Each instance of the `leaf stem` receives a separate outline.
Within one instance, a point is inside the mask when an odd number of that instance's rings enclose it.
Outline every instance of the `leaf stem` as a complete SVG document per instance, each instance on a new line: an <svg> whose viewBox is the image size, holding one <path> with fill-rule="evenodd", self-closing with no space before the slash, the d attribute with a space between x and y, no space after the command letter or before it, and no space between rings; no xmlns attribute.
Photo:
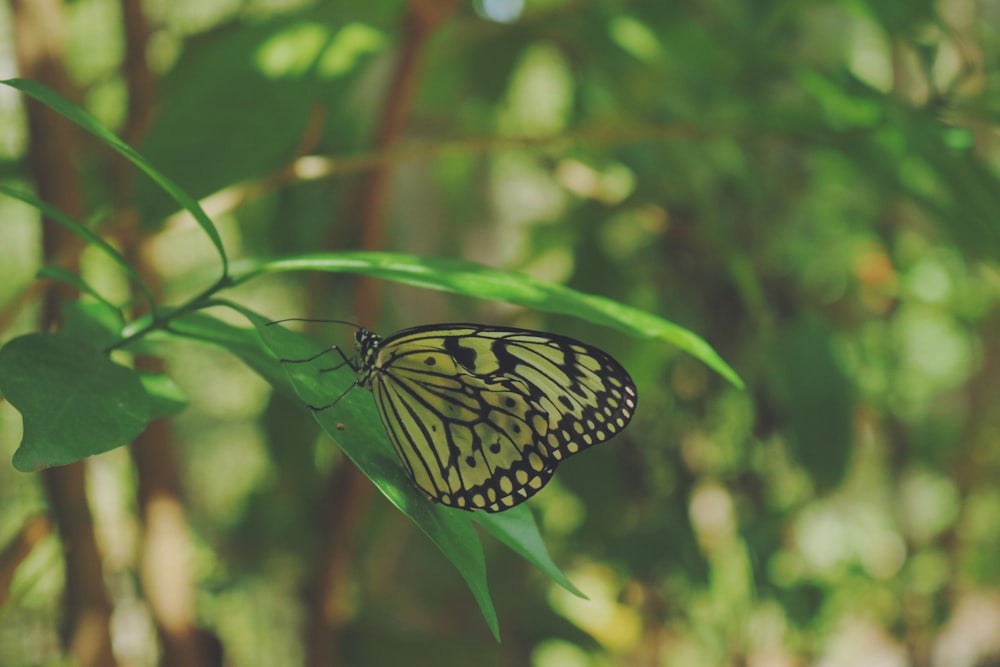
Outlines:
<svg viewBox="0 0 1000 667"><path fill-rule="evenodd" d="M174 308L161 308L154 310L147 316L135 321L139 323L143 319L148 319L147 323L118 341L104 349L108 353L114 350L124 348L153 331L168 329L170 322L188 313L219 303L211 297L220 291L233 286L233 280L228 274L224 274L217 281L184 304Z"/></svg>

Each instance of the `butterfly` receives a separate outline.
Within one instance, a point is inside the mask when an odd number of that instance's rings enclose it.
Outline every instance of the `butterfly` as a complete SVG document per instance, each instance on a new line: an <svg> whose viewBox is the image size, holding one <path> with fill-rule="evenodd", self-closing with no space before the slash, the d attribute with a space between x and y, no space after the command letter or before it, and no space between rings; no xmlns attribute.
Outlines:
<svg viewBox="0 0 1000 667"><path fill-rule="evenodd" d="M511 508L532 497L549 481L558 465L566 458L613 437L627 426L638 404L635 383L619 362L602 350L568 337L518 328L460 323L414 326L384 338L360 326L355 335L356 359L341 358L358 374L354 385L372 390L380 417L398 456L413 483L433 501L455 508L496 512ZM323 410L333 406L339 399L313 410Z"/></svg>

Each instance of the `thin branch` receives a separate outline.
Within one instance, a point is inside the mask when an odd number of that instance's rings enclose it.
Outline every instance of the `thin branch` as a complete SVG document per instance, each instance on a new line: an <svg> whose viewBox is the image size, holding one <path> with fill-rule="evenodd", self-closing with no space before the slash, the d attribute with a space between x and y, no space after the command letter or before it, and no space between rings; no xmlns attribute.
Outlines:
<svg viewBox="0 0 1000 667"><path fill-rule="evenodd" d="M664 125L594 126L547 137L508 137L494 136L468 137L450 141L424 142L411 142L349 156L335 157L302 154L271 174L232 185L202 199L199 203L210 216L215 217L227 214L253 200L266 195L286 184L351 176L379 170L391 171L395 167L418 162L428 162L445 157L460 157L496 153L512 150L528 150L540 152L563 151L570 146L611 146L659 142L698 137L706 134L705 130L689 124L677 123ZM179 216L189 215L180 211ZM326 247L332 246L328 239Z"/></svg>

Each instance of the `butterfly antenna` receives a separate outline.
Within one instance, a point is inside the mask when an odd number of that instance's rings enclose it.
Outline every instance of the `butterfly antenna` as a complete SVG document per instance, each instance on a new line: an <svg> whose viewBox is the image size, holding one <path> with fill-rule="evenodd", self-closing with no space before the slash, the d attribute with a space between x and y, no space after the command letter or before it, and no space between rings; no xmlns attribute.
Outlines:
<svg viewBox="0 0 1000 667"><path fill-rule="evenodd" d="M267 326L289 322L295 322L341 324L353 327L356 329L362 329L361 325L348 321L333 319L321 319L299 318L288 318L280 320L268 322Z"/></svg>
<svg viewBox="0 0 1000 667"><path fill-rule="evenodd" d="M327 372L341 367L345 365L349 366L352 370L357 370L355 363L346 357L343 352L339 347L334 345L322 351L307 358L301 359L293 359L283 358L278 361L282 363L307 363L331 352L336 352L342 358L342 363L337 366L328 369L324 369L323 372ZM344 324L359 329L363 329L359 324L343 320L329 319L289 318L279 320L268 322L267 326L289 322L329 323Z"/></svg>

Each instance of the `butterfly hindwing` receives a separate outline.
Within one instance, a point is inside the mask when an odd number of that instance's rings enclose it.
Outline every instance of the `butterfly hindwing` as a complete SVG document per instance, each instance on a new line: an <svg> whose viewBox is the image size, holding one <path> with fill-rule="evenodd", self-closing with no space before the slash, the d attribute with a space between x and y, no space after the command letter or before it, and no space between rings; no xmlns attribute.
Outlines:
<svg viewBox="0 0 1000 667"><path fill-rule="evenodd" d="M358 334L362 383L373 390L379 412L395 449L415 484L437 502L465 509L505 510L531 497L551 478L557 464L567 457L610 438L627 424L636 408L636 391L631 379L618 362L602 351L570 338L514 328L459 324L423 326L405 330L381 340L366 330Z"/></svg>

